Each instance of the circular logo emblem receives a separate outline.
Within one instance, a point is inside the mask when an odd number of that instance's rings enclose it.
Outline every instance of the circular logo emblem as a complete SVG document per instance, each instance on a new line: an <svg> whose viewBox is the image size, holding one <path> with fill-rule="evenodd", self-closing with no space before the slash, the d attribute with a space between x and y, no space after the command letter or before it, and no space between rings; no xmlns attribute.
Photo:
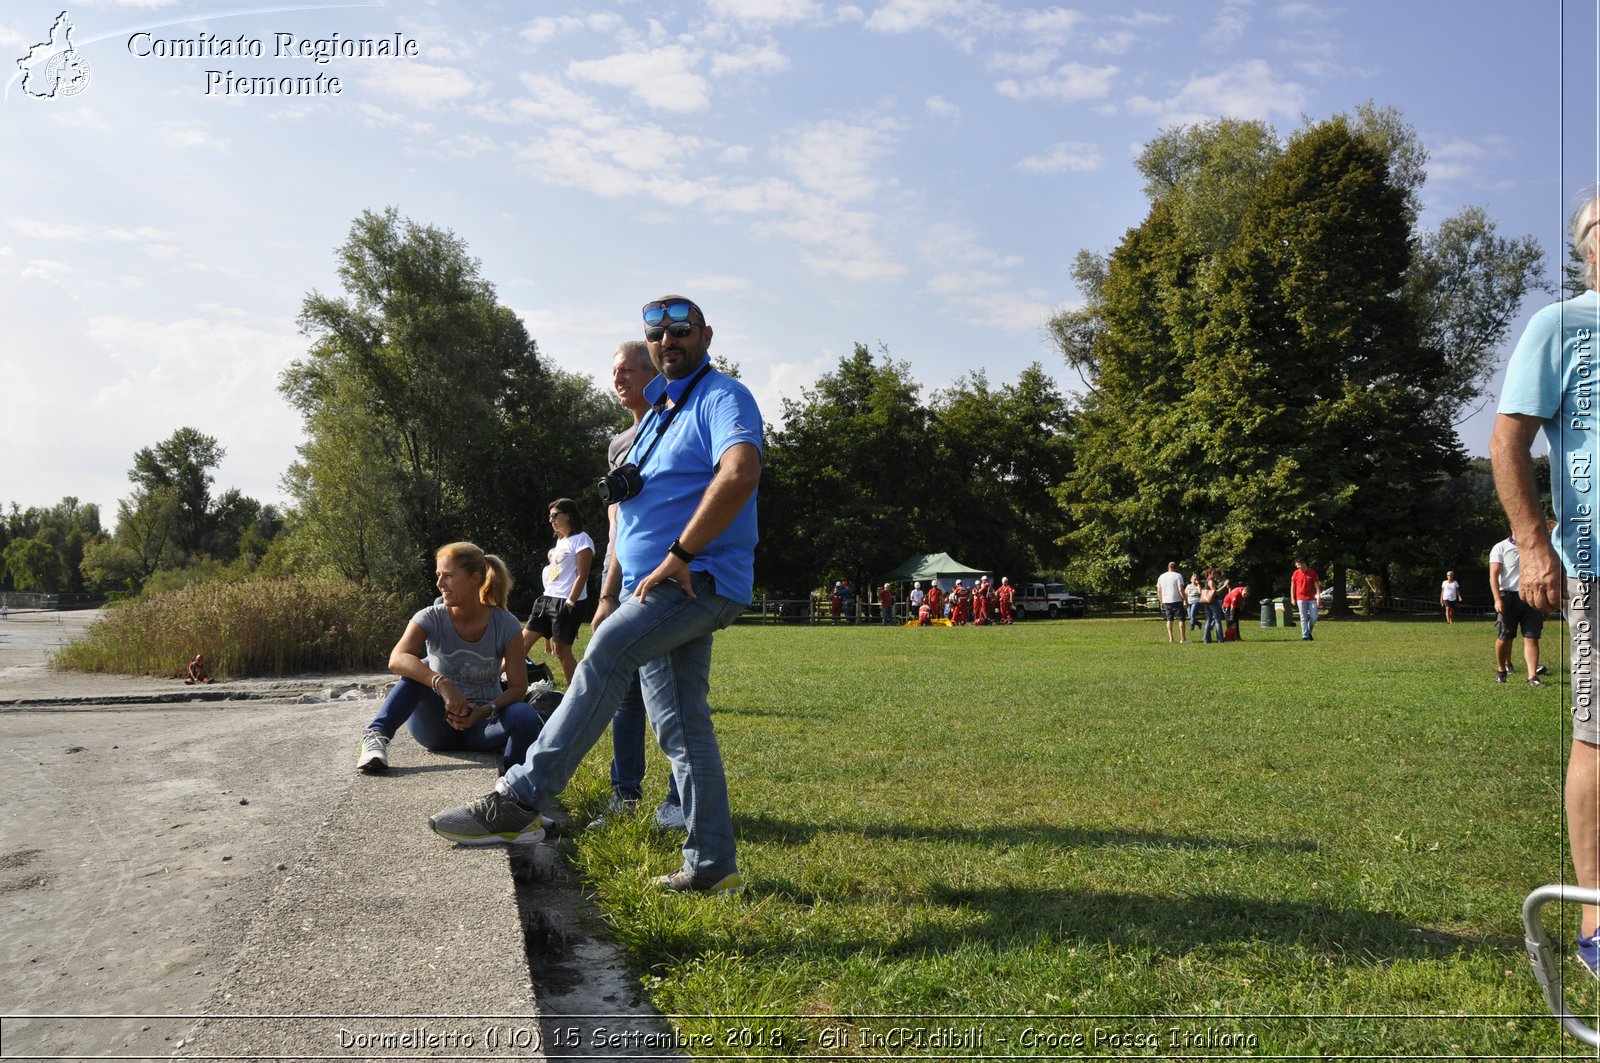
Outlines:
<svg viewBox="0 0 1600 1063"><path fill-rule="evenodd" d="M91 78L89 65L75 48L52 55L45 66L44 77L48 88L47 96L71 96L79 94L89 85Z"/></svg>

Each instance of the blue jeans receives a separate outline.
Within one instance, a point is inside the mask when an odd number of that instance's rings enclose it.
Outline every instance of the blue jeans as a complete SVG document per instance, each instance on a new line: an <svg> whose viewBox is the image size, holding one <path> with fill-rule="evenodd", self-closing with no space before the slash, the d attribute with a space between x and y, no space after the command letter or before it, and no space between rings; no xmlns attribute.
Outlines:
<svg viewBox="0 0 1600 1063"><path fill-rule="evenodd" d="M458 730L448 723L442 697L424 684L403 677L390 690L376 716L368 726L391 739L401 726L407 724L414 739L425 748L433 751L460 750L501 753L501 771L521 761L542 728L543 721L536 711L526 702L514 702L468 730Z"/></svg>
<svg viewBox="0 0 1600 1063"><path fill-rule="evenodd" d="M738 870L725 775L708 703L712 634L734 622L743 606L715 592L715 581L703 572L693 572L694 599L671 582L656 587L645 602L628 596L593 635L561 703L522 762L506 771L505 782L521 802L536 807L548 806L548 797L563 791L584 756L600 738L637 675L641 685L645 706L663 752L668 756L681 793L688 835L683 848L685 866L700 878L719 878Z"/></svg>
<svg viewBox="0 0 1600 1063"><path fill-rule="evenodd" d="M1212 640L1212 631L1215 630L1217 634L1217 641L1222 641L1223 629L1223 619L1222 608L1219 603L1214 602L1210 603L1201 603L1201 607L1204 611L1205 617L1203 632L1203 641L1209 644Z"/></svg>
<svg viewBox="0 0 1600 1063"><path fill-rule="evenodd" d="M1318 614L1318 602L1314 599L1297 601L1296 603L1299 608L1300 625L1302 638L1311 638Z"/></svg>
<svg viewBox="0 0 1600 1063"><path fill-rule="evenodd" d="M613 793L620 799L634 801L642 799L642 785L645 774L645 730L646 712L640 680L636 675L621 704L612 717L613 756L610 772ZM666 803L682 805L675 775L669 773L669 788Z"/></svg>

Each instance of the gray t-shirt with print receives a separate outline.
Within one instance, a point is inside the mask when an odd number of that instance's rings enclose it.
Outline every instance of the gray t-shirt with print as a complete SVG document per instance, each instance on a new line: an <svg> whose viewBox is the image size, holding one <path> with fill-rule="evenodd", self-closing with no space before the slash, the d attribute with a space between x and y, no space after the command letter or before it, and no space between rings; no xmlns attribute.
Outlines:
<svg viewBox="0 0 1600 1063"><path fill-rule="evenodd" d="M484 633L476 642L466 642L454 629L447 605L436 604L418 611L411 619L426 632L426 662L433 671L448 677L467 701L477 703L492 701L502 692L500 680L504 647L521 631L521 622L506 609L494 609Z"/></svg>

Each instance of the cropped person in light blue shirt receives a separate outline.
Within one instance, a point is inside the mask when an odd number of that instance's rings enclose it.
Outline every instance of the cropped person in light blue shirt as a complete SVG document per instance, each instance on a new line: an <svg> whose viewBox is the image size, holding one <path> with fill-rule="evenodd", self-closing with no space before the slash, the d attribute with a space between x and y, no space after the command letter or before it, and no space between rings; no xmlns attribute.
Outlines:
<svg viewBox="0 0 1600 1063"><path fill-rule="evenodd" d="M1600 378L1600 293L1596 292L1600 241L1600 199L1591 191L1572 219L1571 233L1589 291L1543 308L1531 319L1510 360L1490 447L1496 485L1520 554L1520 596L1530 607L1549 613L1565 608L1572 639L1572 739L1565 789L1565 802L1574 868L1580 887L1600 887L1600 706L1595 705L1595 627L1600 624L1600 588L1596 573L1596 518L1600 503L1600 438L1597 390ZM1541 428L1549 445L1555 526L1548 531L1534 476L1531 447ZM1585 905L1577 945L1577 955L1588 971L1600 978L1600 909Z"/></svg>

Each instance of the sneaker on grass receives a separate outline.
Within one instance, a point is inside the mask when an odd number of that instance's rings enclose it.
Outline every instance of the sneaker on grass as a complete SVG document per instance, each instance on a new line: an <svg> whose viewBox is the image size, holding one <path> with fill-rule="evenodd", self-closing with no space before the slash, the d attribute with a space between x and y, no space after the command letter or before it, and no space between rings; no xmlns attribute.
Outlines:
<svg viewBox="0 0 1600 1063"><path fill-rule="evenodd" d="M1576 951L1578 958L1590 975L1600 979L1600 933L1585 938L1580 931L1577 940L1577 946Z"/></svg>
<svg viewBox="0 0 1600 1063"><path fill-rule="evenodd" d="M1502 684L1507 683L1508 679L1509 669L1497 669L1496 674L1496 682Z"/></svg>
<svg viewBox="0 0 1600 1063"><path fill-rule="evenodd" d="M505 788L503 781L496 783L496 789L466 805L442 811L429 819L429 826L442 837L462 845L517 844L531 844L541 841L545 835L540 812L522 804Z"/></svg>
<svg viewBox="0 0 1600 1063"><path fill-rule="evenodd" d="M737 872L712 880L697 879L693 871L687 868L681 868L673 873L655 878L653 882L660 889L667 892L704 893L720 896L728 896L742 891L744 887L741 877Z"/></svg>
<svg viewBox="0 0 1600 1063"><path fill-rule="evenodd" d="M599 829L612 819L620 816L629 815L636 811L638 803L637 799L626 799L617 794L613 793L607 805L607 810L588 824L588 829Z"/></svg>
<svg viewBox="0 0 1600 1063"><path fill-rule="evenodd" d="M1534 675L1541 676L1548 674L1548 667L1541 663L1536 669Z"/></svg>
<svg viewBox="0 0 1600 1063"><path fill-rule="evenodd" d="M359 744L357 769L365 774L373 774L387 772L389 766L387 748L390 740L375 728L365 731Z"/></svg>
<svg viewBox="0 0 1600 1063"><path fill-rule="evenodd" d="M687 829L686 822L681 804L664 800L655 812L655 824L658 829L682 831Z"/></svg>
<svg viewBox="0 0 1600 1063"><path fill-rule="evenodd" d="M1534 686L1536 687L1545 685L1543 681L1536 675L1526 680L1527 686Z"/></svg>

